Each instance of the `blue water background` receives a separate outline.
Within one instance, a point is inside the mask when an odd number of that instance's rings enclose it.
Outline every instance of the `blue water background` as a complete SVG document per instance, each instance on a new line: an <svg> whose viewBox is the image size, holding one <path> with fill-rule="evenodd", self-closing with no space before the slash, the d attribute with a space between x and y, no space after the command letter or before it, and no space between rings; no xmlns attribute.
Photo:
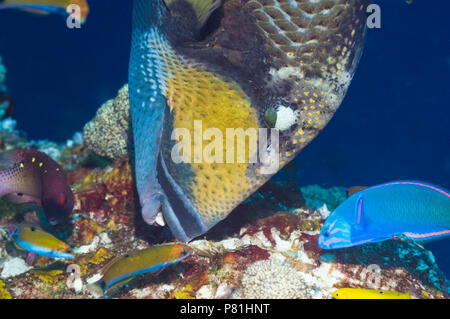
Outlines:
<svg viewBox="0 0 450 319"><path fill-rule="evenodd" d="M324 187L338 186L370 185L401 179L422 180L450 188L450 24L450 1L415 1L409 5L403 0L376 1L382 7L382 28L369 30L366 44L361 61L347 95L339 110L326 128L295 160L295 170L283 171L276 178L295 178L299 185L319 184ZM10 93L14 98L19 129L26 131L30 138L63 141L69 138L94 116L98 107L108 99L113 98L120 87L127 82L127 73L130 45L131 17L131 1L90 0L91 12L87 23L79 30L66 29L64 19L59 16L42 17L15 11L0 11L0 53L8 70L7 85ZM430 245L442 269L450 276L450 240L444 240Z"/></svg>

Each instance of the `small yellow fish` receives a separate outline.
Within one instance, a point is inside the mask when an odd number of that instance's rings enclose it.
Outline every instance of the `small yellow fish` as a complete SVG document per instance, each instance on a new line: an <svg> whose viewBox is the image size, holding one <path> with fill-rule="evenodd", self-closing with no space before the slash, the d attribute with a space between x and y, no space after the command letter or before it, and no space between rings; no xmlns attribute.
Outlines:
<svg viewBox="0 0 450 319"><path fill-rule="evenodd" d="M100 270L102 278L96 282L87 287L93 293L101 295L107 293L117 287L126 284L136 276L150 272L157 273L169 265L174 264L184 259L192 254L193 250L187 245L180 243L173 243L171 244L166 244L153 246L149 248L128 253L113 259Z"/></svg>
<svg viewBox="0 0 450 319"><path fill-rule="evenodd" d="M352 288L342 288L333 292L332 294L335 299L411 299L411 295L408 293L403 293L381 290L374 289Z"/></svg>
<svg viewBox="0 0 450 319"><path fill-rule="evenodd" d="M12 235L12 237L16 245L25 250L34 254L54 258L74 259L75 255L71 247L67 244L36 226L28 225L19 225Z"/></svg>

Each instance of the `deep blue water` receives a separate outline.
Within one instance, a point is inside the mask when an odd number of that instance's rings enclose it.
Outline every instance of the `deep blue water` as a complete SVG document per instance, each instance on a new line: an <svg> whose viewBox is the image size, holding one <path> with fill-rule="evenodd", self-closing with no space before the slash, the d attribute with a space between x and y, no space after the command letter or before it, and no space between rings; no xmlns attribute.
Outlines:
<svg viewBox="0 0 450 319"><path fill-rule="evenodd" d="M450 24L448 17L450 6L448 1L415 1L409 6L402 0L373 1L382 6L382 28L369 30L366 44L360 64L344 102L328 126L295 160L296 167L295 178L299 185L318 184L325 187L336 186L371 185L399 179L413 179L426 181L450 188ZM30 138L63 141L82 128L94 115L98 107L109 98L113 98L118 90L127 80L131 22L131 1L90 0L91 13L86 24L79 30L69 30L60 16L42 17L15 11L0 11L0 53L8 70L7 83L10 95L14 96L19 129L27 132ZM432 248L442 268L450 278L450 240L433 243ZM292 171L280 173L281 178Z"/></svg>

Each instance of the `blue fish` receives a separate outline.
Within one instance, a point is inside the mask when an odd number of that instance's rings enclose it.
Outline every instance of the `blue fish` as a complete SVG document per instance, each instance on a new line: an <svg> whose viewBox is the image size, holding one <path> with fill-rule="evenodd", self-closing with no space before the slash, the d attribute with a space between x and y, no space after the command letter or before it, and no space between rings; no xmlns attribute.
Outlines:
<svg viewBox="0 0 450 319"><path fill-rule="evenodd" d="M371 187L360 191L352 195L332 212L322 227L318 242L320 247L324 249L333 249L344 248L363 244L383 241L395 237L402 236L420 242L424 242L442 238L450 235L450 192L440 187L419 181L396 181Z"/></svg>

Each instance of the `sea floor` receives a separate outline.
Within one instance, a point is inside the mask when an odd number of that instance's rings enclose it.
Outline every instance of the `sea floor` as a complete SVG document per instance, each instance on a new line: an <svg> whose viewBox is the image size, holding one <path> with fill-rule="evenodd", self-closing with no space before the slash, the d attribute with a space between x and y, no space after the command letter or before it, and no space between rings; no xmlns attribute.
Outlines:
<svg viewBox="0 0 450 319"><path fill-rule="evenodd" d="M322 197L324 205L316 209L311 209L311 187L308 192L289 181L270 181L203 237L188 243L194 250L193 254L179 263L168 267L158 274L147 274L136 278L126 285L109 292L108 298L332 298L332 292L339 288L354 287L380 289L408 293L414 298L449 298L450 294L448 283L436 264L432 254L416 243L402 240L393 240L335 251L324 251L319 248L317 242L320 229L329 212L326 205L336 205L336 188L329 190L317 188L321 194L314 199L316 204ZM16 249L7 233L9 225L23 222L37 222L36 211L24 212L4 200L0 200L0 298L103 298L89 289L89 284L98 279L100 269L112 258L130 251L173 240L167 227L152 227L145 224L136 206L136 190L128 158L110 163L91 154L84 148L78 135L63 145L46 141L29 141L15 129L14 121L7 120L0 123L0 146L3 151L18 148L35 148L47 153L60 163L66 171L75 196L75 206L69 221L54 228L53 232L76 249L76 259L68 261L39 257L32 267L25 263L26 253ZM323 196L330 191L329 200Z"/></svg>

